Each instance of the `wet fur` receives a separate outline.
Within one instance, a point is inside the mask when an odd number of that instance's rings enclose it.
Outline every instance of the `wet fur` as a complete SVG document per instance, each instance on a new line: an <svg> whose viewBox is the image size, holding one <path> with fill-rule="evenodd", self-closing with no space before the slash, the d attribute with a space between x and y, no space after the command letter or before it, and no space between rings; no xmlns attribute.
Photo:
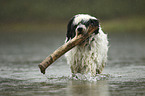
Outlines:
<svg viewBox="0 0 145 96"><path fill-rule="evenodd" d="M75 31L77 27L80 22L86 26L86 28L91 24L92 24L99 27L98 30L94 31L94 33L86 40L80 45L78 45L65 54L66 60L67 58L67 63L70 64L71 72L74 74L80 73L82 74L86 74L91 73L92 76L96 75L101 73L107 61L108 43L107 36L102 30L99 23L98 19L89 15L85 14L78 14L80 15L75 15L70 21L68 25L66 42L73 38L75 36L76 32L77 31Z"/></svg>

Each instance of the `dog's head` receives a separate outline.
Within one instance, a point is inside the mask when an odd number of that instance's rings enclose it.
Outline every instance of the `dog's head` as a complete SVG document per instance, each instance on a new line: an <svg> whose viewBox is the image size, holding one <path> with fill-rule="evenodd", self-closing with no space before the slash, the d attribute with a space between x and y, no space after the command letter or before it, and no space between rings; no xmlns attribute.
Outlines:
<svg viewBox="0 0 145 96"><path fill-rule="evenodd" d="M77 14L79 15L74 15L76 16L72 17L67 26L67 41L68 41L74 37L75 37L76 33L79 34L85 34L85 33L90 25L93 26L98 26L99 27L99 23L98 19L94 17L87 14ZM98 27L98 29L93 32L96 34L97 34L99 29Z"/></svg>

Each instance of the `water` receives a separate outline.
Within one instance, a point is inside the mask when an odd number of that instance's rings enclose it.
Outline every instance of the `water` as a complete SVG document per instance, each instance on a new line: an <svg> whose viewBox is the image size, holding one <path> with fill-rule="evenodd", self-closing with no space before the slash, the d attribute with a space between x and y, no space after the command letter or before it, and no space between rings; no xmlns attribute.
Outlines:
<svg viewBox="0 0 145 96"><path fill-rule="evenodd" d="M70 75L71 75L69 67L66 63L65 57L62 57L49 67L46 72L46 75L42 75L39 70L38 65L46 56L50 54L56 49L64 43L65 37L65 33L54 32L50 33L45 32L37 33L18 33L14 32L12 33L0 33L0 96L145 96L145 42L144 44L145 38L145 33L141 32L137 33L108 33L109 37L110 45L108 63L104 70L102 74L96 77L92 78L88 77L88 79L80 76L80 80L76 80L75 78L71 78Z"/></svg>

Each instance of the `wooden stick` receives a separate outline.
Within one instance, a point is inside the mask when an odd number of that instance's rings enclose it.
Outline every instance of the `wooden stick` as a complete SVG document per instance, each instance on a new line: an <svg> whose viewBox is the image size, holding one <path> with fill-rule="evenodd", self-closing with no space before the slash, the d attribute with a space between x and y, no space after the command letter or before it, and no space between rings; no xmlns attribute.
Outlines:
<svg viewBox="0 0 145 96"><path fill-rule="evenodd" d="M61 56L74 47L82 42L90 36L98 27L94 27L90 26L87 31L86 34L81 35L83 34L77 35L72 39L66 43L64 44L52 53L50 56L46 57L46 59L42 61L43 62L38 65L40 69L41 73L45 74L45 71L48 66L49 66Z"/></svg>

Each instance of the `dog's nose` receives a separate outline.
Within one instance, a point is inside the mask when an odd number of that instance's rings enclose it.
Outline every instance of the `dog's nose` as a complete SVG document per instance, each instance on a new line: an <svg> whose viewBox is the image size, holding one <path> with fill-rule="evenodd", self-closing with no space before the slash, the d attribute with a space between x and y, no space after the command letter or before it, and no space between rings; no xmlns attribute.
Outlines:
<svg viewBox="0 0 145 96"><path fill-rule="evenodd" d="M81 34L83 30L83 29L84 28L80 27L76 30L78 30L79 34Z"/></svg>
<svg viewBox="0 0 145 96"><path fill-rule="evenodd" d="M76 30L77 34L85 34L86 30L86 26L81 24L79 24L76 29L75 32Z"/></svg>

